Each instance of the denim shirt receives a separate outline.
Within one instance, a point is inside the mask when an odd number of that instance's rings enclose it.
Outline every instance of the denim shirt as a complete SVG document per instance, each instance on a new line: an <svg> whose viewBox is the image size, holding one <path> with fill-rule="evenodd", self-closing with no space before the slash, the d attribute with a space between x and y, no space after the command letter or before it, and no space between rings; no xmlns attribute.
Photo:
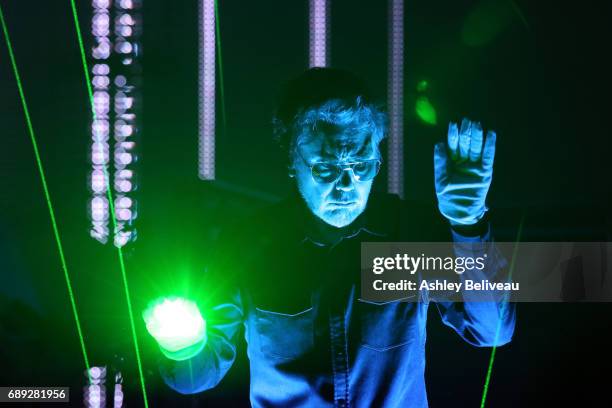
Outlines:
<svg viewBox="0 0 612 408"><path fill-rule="evenodd" d="M427 312L431 303L436 307L443 322L469 343L476 346L503 345L511 340L515 316L513 305L501 302L458 303L421 301L376 303L359 299L360 243L376 241L406 241L463 240L462 236L451 232L438 215L386 195L371 197L368 209L335 245L325 245L308 233L312 218L297 200L289 200L248 220L229 234L217 254L218 260L209 279L210 306L204 313L208 326L208 339L204 350L192 359L178 362L167 359L161 367L162 377L169 386L181 393L197 393L216 386L231 367L236 355L236 346L243 325L250 367L250 399L253 407L428 407L424 375ZM469 240L473 241L489 241L488 232Z"/></svg>

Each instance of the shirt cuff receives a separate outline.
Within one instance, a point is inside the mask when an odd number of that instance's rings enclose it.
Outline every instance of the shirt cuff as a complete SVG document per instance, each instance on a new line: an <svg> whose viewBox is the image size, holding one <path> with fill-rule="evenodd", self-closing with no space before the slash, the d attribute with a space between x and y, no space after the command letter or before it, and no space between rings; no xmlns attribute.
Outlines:
<svg viewBox="0 0 612 408"><path fill-rule="evenodd" d="M454 242L476 242L489 241L491 235L490 228L490 224L486 215L480 221L473 225L467 226L450 226L451 234Z"/></svg>

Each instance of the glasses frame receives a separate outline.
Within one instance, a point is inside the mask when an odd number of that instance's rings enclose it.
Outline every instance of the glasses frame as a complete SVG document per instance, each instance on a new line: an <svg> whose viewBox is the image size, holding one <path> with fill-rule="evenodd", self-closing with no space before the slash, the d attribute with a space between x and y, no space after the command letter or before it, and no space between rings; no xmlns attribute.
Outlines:
<svg viewBox="0 0 612 408"><path fill-rule="evenodd" d="M311 177L315 183L320 184L329 184L337 182L342 176L344 172L350 169L352 174L353 179L357 182L364 182L372 180L377 176L380 170L382 163L382 159L371 159L351 162L343 163L334 162L320 161L310 164L304 157L301 152L299 148L296 147L295 151L296 150L301 159L306 165L310 169ZM341 167L341 170L337 177L332 181L326 182L317 181L313 173L313 167L318 164L326 164ZM354 171L353 166L364 163L368 163L370 162L377 162L377 167L376 172L372 178L367 180L359 180L356 176Z"/></svg>

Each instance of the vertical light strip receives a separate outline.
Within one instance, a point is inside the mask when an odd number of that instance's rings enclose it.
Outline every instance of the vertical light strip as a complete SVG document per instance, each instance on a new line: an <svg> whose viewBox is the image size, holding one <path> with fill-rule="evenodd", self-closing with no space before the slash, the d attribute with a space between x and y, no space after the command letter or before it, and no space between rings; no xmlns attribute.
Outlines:
<svg viewBox="0 0 612 408"><path fill-rule="evenodd" d="M108 179L104 176L108 172L109 158L110 115L111 111L110 106L110 68L109 61L112 50L111 39L111 29L110 0L92 0L93 13L91 24L93 39L93 46L91 50L91 54L96 63L92 66L93 106L95 116L91 125L91 158L92 167L90 175L90 187L92 194L92 198L90 202L90 211L91 225L90 236L102 243L106 243L109 238L109 204L106 195Z"/></svg>
<svg viewBox="0 0 612 408"><path fill-rule="evenodd" d="M139 58L140 14L136 4L131 0L121 0L115 2L114 16L114 63L112 81L113 91L113 123L112 130L114 137L114 147L113 162L114 166L113 183L115 194L114 205L116 224L114 235L114 244L119 247L137 239L135 221L137 215L134 193L137 187L134 168L134 164L137 160L136 149L136 139L138 132L136 106L139 98L137 84L139 68Z"/></svg>
<svg viewBox="0 0 612 408"><path fill-rule="evenodd" d="M124 399L123 384L123 380L122 376L120 372L115 374L115 381L113 399L113 408L122 408Z"/></svg>
<svg viewBox="0 0 612 408"><path fill-rule="evenodd" d="M328 0L309 0L309 67L326 67L330 65L329 45L330 9Z"/></svg>
<svg viewBox="0 0 612 408"><path fill-rule="evenodd" d="M123 246L136 239L136 230L134 224L137 214L134 193L136 189L133 165L136 161L136 143L135 139L137 134L136 115L138 73L140 23L139 5L131 0L117 0L112 8L111 0L92 0L93 13L92 22L93 45L91 55L95 62L91 69L91 84L93 88L94 116L91 128L91 160L90 187L92 194L90 205L91 230L90 235L101 243L106 243L112 235L115 246ZM110 177L105 176L112 175L114 191L116 196L114 205L110 205L106 194ZM111 233L109 226L111 207L115 210L116 227Z"/></svg>
<svg viewBox="0 0 612 408"><path fill-rule="evenodd" d="M128 310L131 332L134 344L136 358L141 387L143 394L144 407L148 408L148 403L146 391L144 372L140 355L132 305L129 290L125 265L121 246L117 246L117 252ZM84 44L80 29L76 7L75 0L70 0L70 2L81 58L87 91L94 121L97 119L94 103L93 87L90 80ZM109 208L110 218L113 224L113 230L117 231L117 221L114 215L115 211L111 188L108 183L109 175L105 168L104 172L105 182L107 186L107 197L109 204ZM111 0L99 0L103 2L109 3Z"/></svg>
<svg viewBox="0 0 612 408"><path fill-rule="evenodd" d="M403 138L403 95L404 55L404 0L389 0L389 24L388 99L389 121L388 162L388 191L403 198L404 194Z"/></svg>
<svg viewBox="0 0 612 408"><path fill-rule="evenodd" d="M84 408L102 408L106 407L106 388L105 384L106 378L106 367L92 367L88 372L88 377L90 378L90 382L83 390Z"/></svg>
<svg viewBox="0 0 612 408"><path fill-rule="evenodd" d="M215 0L200 0L200 33L199 68L200 68L199 77L199 177L204 180L215 180Z"/></svg>

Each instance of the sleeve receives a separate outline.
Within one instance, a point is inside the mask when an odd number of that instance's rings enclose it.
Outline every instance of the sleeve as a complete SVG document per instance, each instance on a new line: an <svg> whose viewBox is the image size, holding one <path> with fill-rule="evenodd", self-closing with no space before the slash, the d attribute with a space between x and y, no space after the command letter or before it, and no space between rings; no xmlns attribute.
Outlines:
<svg viewBox="0 0 612 408"><path fill-rule="evenodd" d="M215 244L206 255L206 268L192 288L193 295L200 300L199 305L206 323L207 341L202 351L190 359L179 361L163 358L160 367L161 376L168 386L182 394L193 394L208 390L218 385L231 368L236 358L237 344L241 337L245 314L242 299L240 273L241 269L236 257L239 252L240 243L244 242L243 232L234 226L223 231Z"/></svg>
<svg viewBox="0 0 612 408"><path fill-rule="evenodd" d="M489 298L483 301L482 294L474 295L467 291L462 291L463 302L437 301L436 305L444 324L455 330L465 341L474 346L485 347L501 346L511 341L515 326L516 304L508 302L508 293L498 291L485 294ZM463 235L454 230L452 232L456 256L470 256L475 257L487 254L488 259L492 261L485 270L476 273L481 276L470 275L472 279L487 280L501 279L500 271L506 267L507 263L498 251L490 238L490 231L487 223L485 232L473 237ZM464 275L461 275L461 280L465 279Z"/></svg>

